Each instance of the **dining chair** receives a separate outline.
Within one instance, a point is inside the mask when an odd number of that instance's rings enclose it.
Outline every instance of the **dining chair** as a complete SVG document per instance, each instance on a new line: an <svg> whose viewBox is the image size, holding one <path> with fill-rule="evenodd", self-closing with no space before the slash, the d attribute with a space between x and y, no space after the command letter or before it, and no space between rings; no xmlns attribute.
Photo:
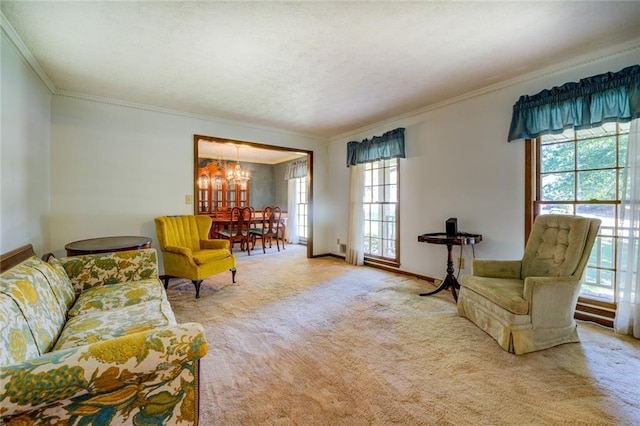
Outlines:
<svg viewBox="0 0 640 426"><path fill-rule="evenodd" d="M278 251L280 251L278 236L278 224L281 218L281 209L276 206L267 206L262 209L262 219L261 226L251 229L250 232L253 237L253 244L255 247L255 243L258 238L261 240L263 251L263 253L266 253L266 243L269 242L269 248L272 248L272 240L275 238Z"/></svg>
<svg viewBox="0 0 640 426"><path fill-rule="evenodd" d="M252 246L252 236L250 232L250 224L252 220L252 210L248 207L233 207L231 211L231 220L228 228L218 230L218 233L221 238L229 240L230 246L230 251L233 252L233 248L236 242L240 243L241 250L246 250L249 256Z"/></svg>

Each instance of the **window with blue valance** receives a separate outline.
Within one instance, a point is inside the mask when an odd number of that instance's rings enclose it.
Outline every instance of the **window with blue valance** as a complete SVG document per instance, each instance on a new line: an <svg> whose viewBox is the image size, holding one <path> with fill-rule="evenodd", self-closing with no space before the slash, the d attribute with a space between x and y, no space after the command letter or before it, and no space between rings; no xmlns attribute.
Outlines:
<svg viewBox="0 0 640 426"><path fill-rule="evenodd" d="M372 162L384 159L399 158L405 158L404 128L398 128L387 132L380 136L374 136L371 140L366 139L361 142L353 141L347 143L347 167L354 165Z"/></svg>
<svg viewBox="0 0 640 426"><path fill-rule="evenodd" d="M287 166L285 173L285 180L295 179L302 178L307 176L307 159L303 158L290 162Z"/></svg>
<svg viewBox="0 0 640 426"><path fill-rule="evenodd" d="M578 83L570 82L555 88L544 90L532 96L522 96L514 106L508 141L529 138L535 138L545 134L553 134L562 133L565 129L572 128L577 130L600 126L607 122L626 122L640 118L640 65L634 65L615 73L611 72L582 79Z"/></svg>

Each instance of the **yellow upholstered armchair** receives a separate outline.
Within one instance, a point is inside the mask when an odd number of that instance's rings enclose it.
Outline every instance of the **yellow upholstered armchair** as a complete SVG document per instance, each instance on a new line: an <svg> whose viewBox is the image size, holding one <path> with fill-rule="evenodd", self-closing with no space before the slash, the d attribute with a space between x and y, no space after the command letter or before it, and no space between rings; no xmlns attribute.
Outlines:
<svg viewBox="0 0 640 426"><path fill-rule="evenodd" d="M218 239L209 240L209 232L212 222L211 217L200 215L185 215L183 216L164 216L155 218L155 224L158 240L163 257L164 273L164 287L168 287L169 279L175 277L186 278L192 281L196 290L196 298L199 298L200 285L205 278L228 270L232 271L232 282L235 283L235 259L229 249L229 241Z"/></svg>
<svg viewBox="0 0 640 426"><path fill-rule="evenodd" d="M569 215L541 215L536 217L521 260L473 260L472 275L463 276L457 305L458 315L466 317L496 340L504 350L517 354L521 354L544 349L564 343L579 342L574 315L582 276L598 231L601 220Z"/></svg>

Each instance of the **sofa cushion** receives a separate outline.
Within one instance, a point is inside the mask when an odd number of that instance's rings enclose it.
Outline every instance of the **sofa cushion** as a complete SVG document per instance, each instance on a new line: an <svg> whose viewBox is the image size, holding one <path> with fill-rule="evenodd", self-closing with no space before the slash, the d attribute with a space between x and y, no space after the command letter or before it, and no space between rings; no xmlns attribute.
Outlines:
<svg viewBox="0 0 640 426"><path fill-rule="evenodd" d="M101 312L93 312L82 315L78 315L69 319L62 332L54 348L56 350L90 344L109 339L168 325L176 325L176 321L169 303L166 299L139 303L135 305Z"/></svg>
<svg viewBox="0 0 640 426"><path fill-rule="evenodd" d="M5 294L0 294L0 322L2 325L0 328L0 365L9 365L40 356L41 355L33 337L31 330L28 323L13 298Z"/></svg>
<svg viewBox="0 0 640 426"><path fill-rule="evenodd" d="M66 312L61 307L57 298L44 275L38 270L33 267L43 263L39 258L31 257L18 265L0 274L0 293L13 299L29 325L35 342L41 354L48 352L55 342L66 320Z"/></svg>
<svg viewBox="0 0 640 426"><path fill-rule="evenodd" d="M462 285L466 288L486 298L506 310L515 314L523 315L528 313L529 309L529 305L528 301L524 299L524 281L519 279L479 277L468 275L464 275Z"/></svg>
<svg viewBox="0 0 640 426"><path fill-rule="evenodd" d="M107 285L99 287L94 287L83 291L76 302L70 310L67 316L72 317L89 313L105 311L125 307L153 300L162 300L165 296L164 290L162 284L156 279L151 279L133 282Z"/></svg>

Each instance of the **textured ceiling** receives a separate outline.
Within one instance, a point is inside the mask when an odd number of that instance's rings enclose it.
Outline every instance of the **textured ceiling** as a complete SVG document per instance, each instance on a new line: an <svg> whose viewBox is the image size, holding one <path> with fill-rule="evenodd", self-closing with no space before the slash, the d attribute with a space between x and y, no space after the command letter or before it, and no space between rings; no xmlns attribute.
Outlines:
<svg viewBox="0 0 640 426"><path fill-rule="evenodd" d="M330 137L551 66L585 53L640 38L640 2L575 2L571 1L519 2L170 2L135 1L117 2L47 2L2 0L2 12L60 93L74 92L233 120L238 120L303 134Z"/></svg>

